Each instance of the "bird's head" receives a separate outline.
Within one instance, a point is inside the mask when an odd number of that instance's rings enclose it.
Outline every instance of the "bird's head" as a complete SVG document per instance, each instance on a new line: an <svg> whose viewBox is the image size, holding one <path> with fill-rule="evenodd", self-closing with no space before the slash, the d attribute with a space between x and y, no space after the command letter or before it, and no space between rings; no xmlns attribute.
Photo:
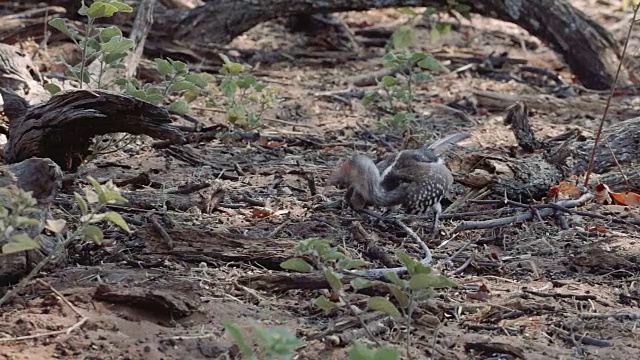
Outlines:
<svg viewBox="0 0 640 360"><path fill-rule="evenodd" d="M373 179L379 179L379 173L372 160L363 155L357 154L342 162L332 173L329 180L331 185L348 187L354 184L358 184L364 181L369 181Z"/></svg>

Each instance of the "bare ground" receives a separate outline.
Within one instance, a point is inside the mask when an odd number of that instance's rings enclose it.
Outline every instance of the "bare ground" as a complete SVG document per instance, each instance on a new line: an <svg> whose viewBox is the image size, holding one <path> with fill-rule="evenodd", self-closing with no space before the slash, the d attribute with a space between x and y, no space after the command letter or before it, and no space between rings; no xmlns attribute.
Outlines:
<svg viewBox="0 0 640 360"><path fill-rule="evenodd" d="M9 339L67 329L79 321L79 315L41 283L35 283L3 309L0 321L0 359L227 359L231 342L221 326L229 320L247 329L255 322L263 326L283 326L294 330L301 336L312 336L353 318L345 311L325 317L312 303L319 290L299 289L276 292L262 290L259 276L281 274L277 264L291 256L296 241L310 237L325 237L346 248L353 257L363 257L364 247L353 239L353 221L358 221L390 254L401 248L418 257L421 251L401 230L370 221L341 207L342 191L326 185L329 172L354 144L369 143L371 153L386 151L374 141L388 135L374 127L379 114L365 109L359 100L323 96L323 92L347 89L344 79L380 68L381 48L361 48L356 59L343 60L310 56L254 68L260 79L279 89L286 101L267 116L297 124L293 126L267 120L261 134L295 137L326 145L320 149L301 142L284 147L228 140L186 147L212 166L172 160L162 153L144 146L103 157L81 170L99 179L125 180L147 171L152 181L168 189L209 180L214 186L202 192L206 198L218 188L225 190L220 206L207 215L194 207L186 211L162 210L163 197L158 198L156 210L119 209L138 221L155 214L173 222L165 225L174 242L172 250L149 225L133 226L134 234L126 237L113 229L108 245L80 244L70 251L70 265L40 277L60 293L87 321L70 333L19 340ZM451 262L437 267L445 273L455 270L471 257L471 264L452 278L466 287L445 292L417 312L413 343L413 356L441 359L488 359L492 354L470 351L471 344L503 343L512 347L506 353L528 359L640 359L637 320L607 317L588 319L580 316L589 313L636 313L640 298L638 287L638 229L587 218L574 217L571 230L561 232L555 223L537 221L511 227L430 238L429 221L417 220L410 226L427 241L436 258L450 256L471 240L475 243ZM502 112L485 110L471 116L471 124L436 105L470 97L474 89L513 94L535 94L540 91L529 84L496 79L474 72L438 77L418 90L419 109L429 115L420 125L426 134L445 134L460 128L472 132L473 138L463 144L468 151L491 150L505 153L516 144L511 131L502 124ZM553 52L516 26L477 16L435 44L429 42L429 29L417 29L418 48L434 53L483 56L507 51L512 58L526 59L530 64L559 73L570 83L573 78ZM322 52L322 47L311 49L306 37L286 32L278 22L261 25L234 41L233 46L290 52ZM591 135L601 114L573 109L537 109L531 121L539 137L553 136L575 127ZM629 17L616 8L617 3L582 0L573 2L609 28L622 41ZM340 14L351 27L365 23L394 26L407 17L394 10ZM297 351L300 359L346 359L347 348L313 340ZM382 337L383 342L401 345L404 341L400 324ZM246 174L238 180L219 180L220 168L234 174L234 163ZM193 115L205 121L220 122L219 114L197 110ZM587 237L578 230L604 225L607 233ZM637 101L631 96L616 100L637 111ZM585 102L605 99L605 94L584 93ZM608 214L613 209L589 205L586 210ZM125 187L123 191L163 193L157 189L136 189ZM633 54L639 47L637 30L630 45ZM352 301L363 307L364 296L357 295ZM400 136L386 139L400 147ZM457 221L443 222L450 231ZM627 211L639 219L638 208Z"/></svg>

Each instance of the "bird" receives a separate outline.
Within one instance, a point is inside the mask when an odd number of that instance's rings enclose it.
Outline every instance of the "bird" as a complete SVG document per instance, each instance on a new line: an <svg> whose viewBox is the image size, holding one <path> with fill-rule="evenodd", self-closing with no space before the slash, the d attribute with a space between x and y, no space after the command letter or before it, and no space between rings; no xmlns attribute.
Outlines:
<svg viewBox="0 0 640 360"><path fill-rule="evenodd" d="M361 154L356 154L343 162L334 170L330 178L330 184L348 187L345 197L351 208L357 211L372 205L390 209L395 208L403 208L407 214L422 215L430 209L434 211L434 232L437 231L442 210L441 201L448 193L453 181L453 177L440 154L451 145L470 137L468 133L456 133L445 137L431 144L420 149L405 150L388 155L378 163L374 163L369 157Z"/></svg>

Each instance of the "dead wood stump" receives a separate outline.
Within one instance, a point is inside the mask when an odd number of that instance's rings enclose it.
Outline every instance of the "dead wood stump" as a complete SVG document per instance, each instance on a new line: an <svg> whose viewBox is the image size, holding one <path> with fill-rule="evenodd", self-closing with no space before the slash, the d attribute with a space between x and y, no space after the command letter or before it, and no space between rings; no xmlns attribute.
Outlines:
<svg viewBox="0 0 640 360"><path fill-rule="evenodd" d="M8 142L4 151L5 161L9 163L18 162L31 157L48 157L66 170L75 170L89 153L89 147L93 136L121 132L136 135L144 134L155 138L171 140L181 144L182 132L171 125L169 113L164 109L133 97L102 90L71 90L61 92L53 96L45 103L31 107L22 97L0 88L0 92L5 102L5 112L10 121Z"/></svg>

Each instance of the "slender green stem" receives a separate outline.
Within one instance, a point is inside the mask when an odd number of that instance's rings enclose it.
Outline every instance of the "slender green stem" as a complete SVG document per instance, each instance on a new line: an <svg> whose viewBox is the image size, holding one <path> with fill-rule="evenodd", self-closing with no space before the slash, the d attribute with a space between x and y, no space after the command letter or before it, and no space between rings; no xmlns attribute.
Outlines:
<svg viewBox="0 0 640 360"><path fill-rule="evenodd" d="M80 89L84 88L83 87L84 81L84 73L86 66L87 58L87 54L88 40L90 37L91 32L93 28L93 25L94 19L89 17L88 22L86 29L86 32L83 46L82 55L81 67L80 74Z"/></svg>
<svg viewBox="0 0 640 360"><path fill-rule="evenodd" d="M406 325L407 329L406 338L406 347L407 357L409 360L413 359L410 351L411 345L411 328L414 299L414 291L410 289L409 294L409 301L406 313Z"/></svg>

